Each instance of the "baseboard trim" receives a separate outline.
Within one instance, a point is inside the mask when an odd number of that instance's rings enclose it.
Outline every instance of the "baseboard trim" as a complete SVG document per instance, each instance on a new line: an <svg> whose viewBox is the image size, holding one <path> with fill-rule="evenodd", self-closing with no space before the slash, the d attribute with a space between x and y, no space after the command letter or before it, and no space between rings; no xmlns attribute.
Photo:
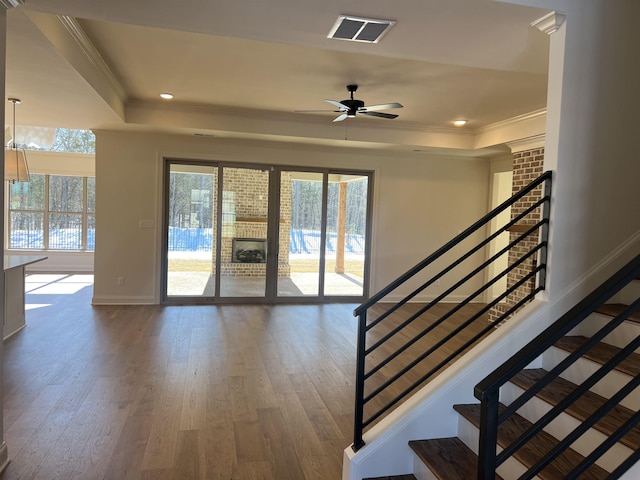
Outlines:
<svg viewBox="0 0 640 480"><path fill-rule="evenodd" d="M159 304L154 297L142 296L121 297L119 296L93 296L91 304L95 306L108 305L154 305Z"/></svg>
<svg viewBox="0 0 640 480"><path fill-rule="evenodd" d="M438 295L432 294L429 295L417 296L411 299L408 303L429 303L436 299ZM451 295L444 298L440 303L460 303L467 299L469 296L461 295ZM401 295L391 295L383 298L385 300L378 302L385 304L385 303L394 304L404 300L405 296ZM486 303L479 299L469 303Z"/></svg>

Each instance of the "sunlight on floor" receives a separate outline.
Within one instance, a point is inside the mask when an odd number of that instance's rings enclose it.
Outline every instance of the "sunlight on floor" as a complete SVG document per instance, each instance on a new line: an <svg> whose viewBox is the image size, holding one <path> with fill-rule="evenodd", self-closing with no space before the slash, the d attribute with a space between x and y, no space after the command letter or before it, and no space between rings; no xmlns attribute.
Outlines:
<svg viewBox="0 0 640 480"><path fill-rule="evenodd" d="M39 294L72 294L76 293L83 288L92 285L94 277L93 274L74 274L70 275L50 274L31 274L25 276L25 292L30 295Z"/></svg>
<svg viewBox="0 0 640 480"><path fill-rule="evenodd" d="M25 305L25 311L35 310L39 308L48 307L52 305L53 304L46 303L42 304L38 304L26 302Z"/></svg>

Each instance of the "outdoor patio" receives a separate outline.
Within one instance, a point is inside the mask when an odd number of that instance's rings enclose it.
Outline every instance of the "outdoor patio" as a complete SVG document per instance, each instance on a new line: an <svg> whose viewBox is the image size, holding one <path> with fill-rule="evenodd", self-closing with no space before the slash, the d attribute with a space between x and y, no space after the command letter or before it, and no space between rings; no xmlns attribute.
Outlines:
<svg viewBox="0 0 640 480"><path fill-rule="evenodd" d="M215 277L211 272L211 261L207 253L199 252L171 252L169 257L170 265L167 292L168 296L197 296L210 297L215 295ZM312 270L318 266L318 257L311 255L292 255L290 259L291 271L289 277L279 277L277 290L280 297L318 296L318 273ZM361 296L363 291L362 267L364 260L361 256L352 256L346 264L351 267L341 274L331 272L332 260L328 258L325 279L325 295L354 296ZM220 297L263 297L265 293L265 277L242 277L224 274L221 278Z"/></svg>

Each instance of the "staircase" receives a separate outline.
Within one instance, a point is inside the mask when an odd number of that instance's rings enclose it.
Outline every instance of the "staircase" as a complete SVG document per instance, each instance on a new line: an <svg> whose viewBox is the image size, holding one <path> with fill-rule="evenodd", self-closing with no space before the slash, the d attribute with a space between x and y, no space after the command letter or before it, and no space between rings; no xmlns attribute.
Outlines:
<svg viewBox="0 0 640 480"><path fill-rule="evenodd" d="M640 479L640 468L632 466L640 459L640 387L640 311L640 255L629 264L576 306L509 361L476 386L475 396L483 402L451 406L458 415L457 437L413 440L406 446L414 452L414 471L404 475L380 477L374 479L417 480L525 479L538 478L543 480L578 479ZM598 339L588 348L589 339ZM482 456L480 469L478 455Z"/></svg>

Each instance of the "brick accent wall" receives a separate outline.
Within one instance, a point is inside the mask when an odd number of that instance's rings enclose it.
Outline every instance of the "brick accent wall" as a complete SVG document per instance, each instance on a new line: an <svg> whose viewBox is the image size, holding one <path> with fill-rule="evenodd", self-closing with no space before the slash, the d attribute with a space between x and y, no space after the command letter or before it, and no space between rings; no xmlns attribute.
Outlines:
<svg viewBox="0 0 640 480"><path fill-rule="evenodd" d="M221 274L239 277L263 277L266 273L266 263L238 263L232 261L232 238L246 238L267 239L268 192L269 172L251 169L237 168L224 168L223 212L221 256ZM290 273L289 256L289 239L291 223L290 213L291 187L291 180L286 178L289 174L283 174L282 183L281 201L284 205L281 211L280 232L280 243L278 273L279 277L289 277Z"/></svg>
<svg viewBox="0 0 640 480"><path fill-rule="evenodd" d="M538 148L514 153L512 194L515 194L543 173L544 148ZM535 284L535 277L524 283L508 296L504 301L489 312L489 321L494 321L511 307L516 304L530 293ZM521 242L509 251L507 263L511 266L530 250L537 245L538 237L537 232ZM510 272L507 277L507 288L511 288L526 276L535 266L537 255L534 255ZM530 207L542 197L542 186L540 186L514 204L511 208L511 218L513 219ZM538 207L518 222L518 225L532 225L539 221L542 207ZM512 231L510 235L510 242L515 241L523 232Z"/></svg>

